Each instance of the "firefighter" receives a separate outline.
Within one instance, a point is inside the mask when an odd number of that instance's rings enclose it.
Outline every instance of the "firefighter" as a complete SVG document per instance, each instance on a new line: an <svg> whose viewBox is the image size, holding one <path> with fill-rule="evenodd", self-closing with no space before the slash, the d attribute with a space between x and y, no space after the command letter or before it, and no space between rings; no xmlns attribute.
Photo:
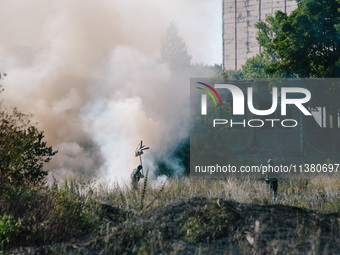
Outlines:
<svg viewBox="0 0 340 255"><path fill-rule="evenodd" d="M274 198L276 198L277 191L278 187L278 179L276 178L268 178L267 176L266 181L267 184L273 192ZM271 159L269 159L268 162L268 166L273 168L274 166L274 161Z"/></svg>
<svg viewBox="0 0 340 255"><path fill-rule="evenodd" d="M143 169L142 165L139 165L131 174L132 185L133 189L137 190L138 188L138 183L140 179L140 178L144 178L144 175L141 173L142 167Z"/></svg>

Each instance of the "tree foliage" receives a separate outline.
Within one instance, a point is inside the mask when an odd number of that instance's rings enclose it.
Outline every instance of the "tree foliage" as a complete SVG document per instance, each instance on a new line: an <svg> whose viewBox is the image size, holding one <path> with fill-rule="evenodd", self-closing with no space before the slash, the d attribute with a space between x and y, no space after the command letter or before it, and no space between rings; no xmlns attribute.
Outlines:
<svg viewBox="0 0 340 255"><path fill-rule="evenodd" d="M255 26L259 31L256 38L259 44L261 45L262 49L262 54L261 54L274 61L277 60L277 54L276 50L271 47L272 45L273 40L280 34L282 30L279 21L273 16L267 16L266 20L265 21L261 21L255 24Z"/></svg>
<svg viewBox="0 0 340 255"><path fill-rule="evenodd" d="M269 62L265 64L264 70L267 75L278 77L340 77L340 36L338 31L340 20L339 10L340 6L339 0L299 0L297 9L288 15L279 11L275 13L274 17L268 16L265 21L261 21L256 24L258 31L257 39L263 50L262 55L269 59ZM247 63L246 66L251 67L253 63ZM253 62L258 59L250 59L249 62Z"/></svg>
<svg viewBox="0 0 340 255"><path fill-rule="evenodd" d="M169 63L172 69L178 70L189 67L191 63L191 56L189 55L187 46L183 38L179 33L177 26L175 22L171 22L168 27L165 36L161 40L161 60L165 62Z"/></svg>
<svg viewBox="0 0 340 255"><path fill-rule="evenodd" d="M34 126L30 124L30 115L20 113L15 107L10 113L1 102L0 107L0 180L1 184L30 185L37 185L42 183L44 177L48 174L48 170L44 170L44 164L50 161L51 157L57 153L57 151L53 151L52 147L48 147L45 141L43 141L44 133L40 131Z"/></svg>
<svg viewBox="0 0 340 255"><path fill-rule="evenodd" d="M262 53L260 54L255 55L257 56L252 57L246 61L245 65L242 66L242 71L243 77L247 79L252 78L267 78L271 76L265 72L265 68L271 63L273 62L273 60L268 54Z"/></svg>

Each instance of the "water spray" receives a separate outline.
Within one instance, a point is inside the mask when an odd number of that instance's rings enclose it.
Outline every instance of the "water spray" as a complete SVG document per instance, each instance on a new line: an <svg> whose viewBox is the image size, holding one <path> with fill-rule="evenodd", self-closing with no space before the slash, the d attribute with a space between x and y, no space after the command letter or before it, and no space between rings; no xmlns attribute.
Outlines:
<svg viewBox="0 0 340 255"><path fill-rule="evenodd" d="M140 165L142 165L142 154L144 154L144 152L142 151L150 149L148 148L150 147L145 147L145 145L143 145L143 141L141 139L141 141L137 146L136 150L135 151L135 157L139 157L140 159ZM142 175L143 173L143 167L142 169Z"/></svg>

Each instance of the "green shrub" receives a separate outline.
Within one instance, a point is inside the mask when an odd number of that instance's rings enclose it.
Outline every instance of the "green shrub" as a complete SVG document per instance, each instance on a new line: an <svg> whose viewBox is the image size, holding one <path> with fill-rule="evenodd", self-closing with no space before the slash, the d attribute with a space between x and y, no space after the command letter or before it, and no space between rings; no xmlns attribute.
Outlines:
<svg viewBox="0 0 340 255"><path fill-rule="evenodd" d="M16 221L12 215L9 215L5 214L1 216L0 217L0 243L2 248L7 247L14 243L19 233L20 228L21 224L21 221Z"/></svg>
<svg viewBox="0 0 340 255"><path fill-rule="evenodd" d="M64 241L70 238L78 237L98 230L102 221L102 210L96 194L92 189L90 184L84 183L80 181L70 180L66 180L65 182L53 185L50 187L39 188L32 186L19 186L7 185L6 190L0 197L0 215L11 215L12 219L20 219L20 227L15 235L10 236L11 242L9 243L0 234L0 236L9 248L14 244L20 246L41 245ZM8 228L8 220L6 220L4 231Z"/></svg>
<svg viewBox="0 0 340 255"><path fill-rule="evenodd" d="M71 233L74 235L78 235L86 231L90 231L95 228L99 223L101 215L98 204L96 202L91 190L85 191L86 183L79 182L73 179L66 180L59 187L55 186L52 189L52 194L55 200L55 213L58 218L59 224L65 230L61 231Z"/></svg>

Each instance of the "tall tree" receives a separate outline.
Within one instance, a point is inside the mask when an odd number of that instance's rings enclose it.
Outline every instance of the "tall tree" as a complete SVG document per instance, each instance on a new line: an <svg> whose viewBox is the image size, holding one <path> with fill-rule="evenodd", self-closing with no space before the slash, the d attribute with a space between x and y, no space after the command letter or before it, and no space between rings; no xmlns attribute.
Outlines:
<svg viewBox="0 0 340 255"><path fill-rule="evenodd" d="M242 67L242 73L245 78L259 78L280 77L285 77L289 76L287 73L281 70L274 73L276 74L266 72L266 71L270 65L278 60L277 51L272 47L273 41L281 32L281 27L279 21L273 16L267 16L266 20L258 22L255 26L259 31L257 35L257 40L262 49L261 53L253 57L249 58L246 62Z"/></svg>
<svg viewBox="0 0 340 255"><path fill-rule="evenodd" d="M339 0L299 0L297 9L292 12L289 16L281 12L276 12L274 19L274 23L279 25L275 28L269 25L273 22L269 16L265 22L260 22L256 25L259 30L257 38L261 46L263 46L267 52L272 54L274 61L265 68L266 73L271 74L279 74L281 77L283 72L286 76L311 77L340 77L339 61L340 57L340 38L339 31L336 29L339 25L340 16L338 11L340 7Z"/></svg>
<svg viewBox="0 0 340 255"><path fill-rule="evenodd" d="M169 63L172 69L179 70L183 68L189 67L191 63L191 56L189 55L187 46L183 38L179 33L177 26L175 22L171 22L168 27L165 36L161 40L161 60L165 62Z"/></svg>

